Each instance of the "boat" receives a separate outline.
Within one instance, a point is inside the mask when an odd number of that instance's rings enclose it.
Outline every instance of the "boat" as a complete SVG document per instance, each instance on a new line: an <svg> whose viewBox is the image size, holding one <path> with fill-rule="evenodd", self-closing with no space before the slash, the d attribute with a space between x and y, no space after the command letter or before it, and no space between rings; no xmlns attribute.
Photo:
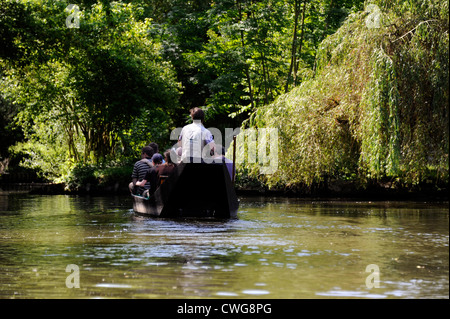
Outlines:
<svg viewBox="0 0 450 319"><path fill-rule="evenodd" d="M237 214L239 203L233 184L234 177L230 176L226 163L180 163L171 174L171 175L164 179L153 195L148 198L137 195L132 195L134 212L141 215L165 218L194 217L203 217L223 219L237 219Z"/></svg>

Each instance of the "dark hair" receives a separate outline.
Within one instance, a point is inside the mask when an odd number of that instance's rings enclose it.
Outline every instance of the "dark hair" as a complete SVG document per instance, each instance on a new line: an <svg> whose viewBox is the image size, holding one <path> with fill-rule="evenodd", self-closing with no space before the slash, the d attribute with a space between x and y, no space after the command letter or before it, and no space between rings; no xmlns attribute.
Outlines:
<svg viewBox="0 0 450 319"><path fill-rule="evenodd" d="M167 149L164 153L165 160L167 164L174 164L172 160L172 151L175 157L176 156L175 151L174 151L170 149L168 151Z"/></svg>
<svg viewBox="0 0 450 319"><path fill-rule="evenodd" d="M161 154L157 153L155 153L152 158L152 160L155 164L159 164L162 163L163 159L163 156Z"/></svg>
<svg viewBox="0 0 450 319"><path fill-rule="evenodd" d="M150 158L154 155L155 151L149 146L144 146L142 150L142 154L144 154L149 158Z"/></svg>
<svg viewBox="0 0 450 319"><path fill-rule="evenodd" d="M190 114L193 120L201 120L202 123L204 120L204 113L202 109L197 107L190 109Z"/></svg>
<svg viewBox="0 0 450 319"><path fill-rule="evenodd" d="M148 146L152 148L154 151L154 153L158 153L159 151L159 147L157 143L153 142L148 145Z"/></svg>

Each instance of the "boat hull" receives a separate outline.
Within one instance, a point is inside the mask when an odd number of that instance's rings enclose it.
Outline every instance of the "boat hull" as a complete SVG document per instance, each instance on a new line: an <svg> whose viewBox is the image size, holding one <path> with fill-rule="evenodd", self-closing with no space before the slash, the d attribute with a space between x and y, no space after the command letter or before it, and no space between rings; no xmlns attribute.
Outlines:
<svg viewBox="0 0 450 319"><path fill-rule="evenodd" d="M175 170L167 180L155 191L154 195L147 199L140 196L133 195L133 209L136 213L156 217L174 218L181 217L205 217L231 219L237 218L237 213L239 204L226 164L222 163L217 164L191 163L181 163Z"/></svg>

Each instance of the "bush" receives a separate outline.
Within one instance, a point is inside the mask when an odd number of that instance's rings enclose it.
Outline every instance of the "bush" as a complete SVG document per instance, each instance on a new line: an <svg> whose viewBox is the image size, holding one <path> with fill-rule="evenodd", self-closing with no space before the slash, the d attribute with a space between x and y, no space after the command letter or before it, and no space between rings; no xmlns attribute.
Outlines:
<svg viewBox="0 0 450 319"><path fill-rule="evenodd" d="M91 191L106 192L111 190L116 191L119 189L127 189L127 185L131 180L131 175L133 167L125 163L119 164L115 163L114 166L108 165L101 166L89 165L77 165L70 173L64 181L66 190L70 192Z"/></svg>
<svg viewBox="0 0 450 319"><path fill-rule="evenodd" d="M85 165L79 164L72 170L65 181L65 186L66 190L71 191L78 191L82 189L89 188L92 186L96 187L99 183L98 176L98 167L91 165Z"/></svg>
<svg viewBox="0 0 450 319"><path fill-rule="evenodd" d="M380 0L381 16L380 26L368 28L367 22L368 12L361 12L351 15L337 32L323 41L318 51L316 74L314 78L303 83L271 104L257 110L243 126L253 128L279 128L279 155L278 170L272 175L259 176L258 165L246 162L238 165L239 172L248 172L249 178L256 177L270 187L282 184L288 187L317 184L332 179L351 181L363 185L379 180L396 180L398 185L415 185L432 178L436 182L448 183L449 164L448 159L449 147L448 98L449 94L448 67L448 4L443 2L438 5L431 2L422 3L395 1L398 5L383 6ZM246 158L245 148L241 148L240 158Z"/></svg>

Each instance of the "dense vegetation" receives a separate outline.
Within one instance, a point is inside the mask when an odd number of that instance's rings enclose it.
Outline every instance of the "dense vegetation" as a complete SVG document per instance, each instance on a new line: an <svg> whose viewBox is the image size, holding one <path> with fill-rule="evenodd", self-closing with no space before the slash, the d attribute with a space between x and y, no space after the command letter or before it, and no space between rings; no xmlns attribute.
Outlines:
<svg viewBox="0 0 450 319"><path fill-rule="evenodd" d="M365 188L368 184L377 183L391 188L408 187L425 183L437 185L448 185L449 121L449 68L448 1L377 1L378 5L350 15L341 28L334 34L323 41L318 49L316 75L274 102L258 109L246 123L247 127L276 127L280 133L278 171L273 175L259 175L259 165L246 162L245 148L240 155L244 162L241 168L242 180L255 179L269 187L286 186L294 188L344 181L349 181L356 187Z"/></svg>
<svg viewBox="0 0 450 319"><path fill-rule="evenodd" d="M347 180L363 185L371 180L386 180L403 185L417 184L426 180L448 183L448 3L444 1L428 1L294 0L157 0L108 1L104 0L57 1L53 0L0 0L0 135L0 174L23 168L31 169L43 178L76 188L85 183L128 181L132 163L138 158L141 147L155 140L163 149L175 143L169 139L171 130L186 123L190 107L200 106L207 110L207 127L253 128L274 127L279 129L279 165L274 175L259 175L258 164L244 162L239 165L239 182L243 185L250 181L267 187L296 188L332 180ZM67 10L71 3L76 3L80 11Z"/></svg>
<svg viewBox="0 0 450 319"><path fill-rule="evenodd" d="M68 28L65 22L70 14L64 1L2 1L2 37L5 44L1 59L2 75L1 90L4 104L11 106L14 122L9 125L20 126L24 136L11 148L12 156L22 156L21 165L34 169L50 180L69 178L73 172L93 164L98 165L106 163L114 165L114 161L122 161L151 140L160 139L163 134L168 132L168 124L178 105L179 86L173 67L162 58L161 44L148 36L151 25L149 19L142 19L142 10L123 3L95 3L87 10L82 12L79 28Z"/></svg>

